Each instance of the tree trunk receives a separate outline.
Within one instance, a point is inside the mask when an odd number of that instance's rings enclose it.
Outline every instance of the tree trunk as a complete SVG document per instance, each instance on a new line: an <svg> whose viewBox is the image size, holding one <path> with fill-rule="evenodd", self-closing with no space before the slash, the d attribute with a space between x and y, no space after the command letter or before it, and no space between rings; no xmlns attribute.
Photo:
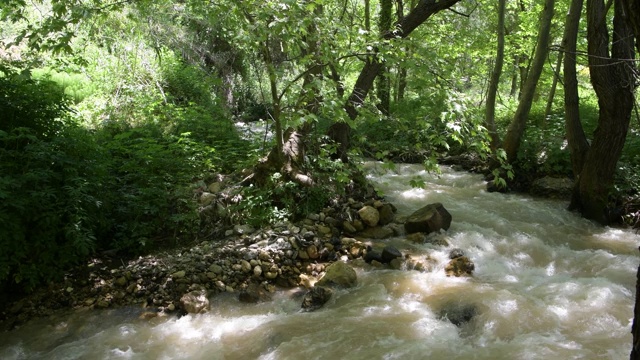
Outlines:
<svg viewBox="0 0 640 360"><path fill-rule="evenodd" d="M381 70L378 77L377 90L377 96L379 101L378 108L382 113L384 115L389 115L390 111L390 83L391 85L388 68L385 64ZM392 0L380 0L379 29L381 36L390 31L392 23Z"/></svg>
<svg viewBox="0 0 640 360"><path fill-rule="evenodd" d="M544 65L548 51L548 47L550 35L551 21L553 16L555 0L546 0L544 8L541 15L539 32L535 55L524 86L515 115L509 127L503 143L503 147L506 153L508 162L512 163L516 160L521 140L525 130L527 121L535 93L536 87Z"/></svg>
<svg viewBox="0 0 640 360"><path fill-rule="evenodd" d="M383 35L383 39L391 40L397 38L404 38L408 36L419 26L434 14L450 8L462 0L420 0L410 13L399 22L394 30ZM345 105L345 110L351 120L355 120L358 115L358 108L363 104L382 65L376 56L371 56L366 62ZM344 123L334 123L329 129L328 136L339 144L338 156L344 160L347 160L347 151L350 145L350 128L348 124Z"/></svg>
<svg viewBox="0 0 640 360"><path fill-rule="evenodd" d="M609 224L614 220L608 210L608 198L613 182L617 162L621 154L627 133L634 101L634 36L625 15L621 0L614 0L613 38L610 43L606 19L606 7L603 0L587 0L587 31L590 75L592 84L598 98L599 108L598 125L594 133L594 139L589 151L572 199L570 208L579 210L583 216L603 224Z"/></svg>
<svg viewBox="0 0 640 360"><path fill-rule="evenodd" d="M630 356L630 360L640 360L640 302L640 265L637 270L636 279L636 291L634 311L634 317L631 331L633 336L632 349Z"/></svg>
<svg viewBox="0 0 640 360"><path fill-rule="evenodd" d="M628 15L628 19L631 26L636 39L635 46L636 44L636 51L640 54L640 2L636 0L623 0L623 4L626 11Z"/></svg>
<svg viewBox="0 0 640 360"><path fill-rule="evenodd" d="M512 72L511 83L510 93L510 97L513 98L515 97L519 90L518 82L519 68L519 56L515 56L513 60Z"/></svg>
<svg viewBox="0 0 640 360"><path fill-rule="evenodd" d="M500 144L500 140L495 123L495 114L496 98L504 61L505 31L505 8L506 0L499 0L498 7L498 23L497 34L498 38L497 51L494 67L491 75L487 97L485 111L485 123L491 139L490 146L492 153L495 153Z"/></svg>
<svg viewBox="0 0 640 360"><path fill-rule="evenodd" d="M556 61L556 65L554 70L554 74L550 91L547 100L547 104L545 108L545 112L543 121L547 122L547 119L550 115L552 110L554 97L555 97L555 93L559 77L560 77L560 66L561 68L564 53L561 51L558 52L558 57Z"/></svg>
<svg viewBox="0 0 640 360"><path fill-rule="evenodd" d="M580 118L578 85L576 73L576 47L580 21L583 4L583 0L572 0L569 11L567 15L563 40L563 50L566 52L564 64L564 101L565 123L567 140L570 153L573 173L575 178L578 178L583 166L586 155L589 149L589 145L582 126Z"/></svg>

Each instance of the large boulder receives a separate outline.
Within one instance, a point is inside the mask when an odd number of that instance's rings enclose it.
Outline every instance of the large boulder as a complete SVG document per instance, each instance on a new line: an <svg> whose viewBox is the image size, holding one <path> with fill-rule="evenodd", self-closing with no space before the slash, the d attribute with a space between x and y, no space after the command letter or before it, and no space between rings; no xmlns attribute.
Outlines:
<svg viewBox="0 0 640 360"><path fill-rule="evenodd" d="M432 232L438 231L441 229L447 230L450 226L452 218L451 214L445 209L441 203L432 203L416 211L407 218L404 225L406 233L409 234L420 232L428 234Z"/></svg>
<svg viewBox="0 0 640 360"><path fill-rule="evenodd" d="M207 312L209 308L209 301L205 290L196 290L185 294L180 298L180 302L184 310L188 313L197 314Z"/></svg>
<svg viewBox="0 0 640 360"><path fill-rule="evenodd" d="M378 209L380 219L379 220L379 224L382 225L386 225L392 222L395 218L395 214L396 210L394 206L391 204L388 203L381 205Z"/></svg>
<svg viewBox="0 0 640 360"><path fill-rule="evenodd" d="M333 291L326 287L316 286L312 288L304 295L301 307L306 311L312 311L317 309L321 307L332 297Z"/></svg>
<svg viewBox="0 0 640 360"><path fill-rule="evenodd" d="M345 288L354 287L357 283L357 275L354 269L348 265L340 261L338 261L333 263L326 268L326 272L324 276L317 282L316 286L336 286Z"/></svg>
<svg viewBox="0 0 640 360"><path fill-rule="evenodd" d="M377 226L380 219L380 215L378 210L375 208L371 206L363 206L358 212L358 214L364 223L371 227L373 227Z"/></svg>

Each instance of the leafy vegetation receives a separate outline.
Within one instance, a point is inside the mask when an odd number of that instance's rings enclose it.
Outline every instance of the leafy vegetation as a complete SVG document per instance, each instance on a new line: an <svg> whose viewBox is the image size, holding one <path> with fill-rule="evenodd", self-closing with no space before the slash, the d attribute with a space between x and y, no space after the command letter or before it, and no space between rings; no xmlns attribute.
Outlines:
<svg viewBox="0 0 640 360"><path fill-rule="evenodd" d="M28 289L60 276L68 267L104 250L135 254L161 246L186 243L201 236L196 197L217 174L230 174L234 182L248 185L235 190L229 221L257 225L301 218L320 209L364 181L357 164L363 159L422 162L428 170L437 171L438 162L449 155L471 155L486 162L488 174L497 187L526 186L543 175L573 177L566 133L562 85L547 102L557 70L553 63L560 52L551 51L538 84L517 159L509 163L504 149L491 149L484 113L487 80L495 59L496 8L495 2L446 0L433 2L456 11L435 11L427 16L396 1L393 23L407 20L409 12L425 18L410 34L394 26L372 31L362 4L325 1L231 1L212 5L194 1L114 2L72 0L39 3L11 0L1 11L0 79L0 282ZM507 4L505 69L499 83L495 121L499 137L503 139L518 107L519 96L536 47L541 1L528 0ZM638 122L633 120L610 196L625 200L632 212L637 198L639 159ZM587 59L578 58L581 121L590 140L599 120L598 98L590 85ZM250 122L263 119L270 130L250 139L237 130L234 121ZM551 24L552 51L562 39L563 19L556 15ZM385 71L377 90L362 87L360 80L371 76L370 70ZM584 38L577 43L579 54L587 49ZM557 4L556 14L566 12L568 4ZM372 93L384 94L385 100L378 104ZM291 142L291 134L300 135L301 143ZM411 185L425 186L417 177ZM260 178L257 169L267 169Z"/></svg>

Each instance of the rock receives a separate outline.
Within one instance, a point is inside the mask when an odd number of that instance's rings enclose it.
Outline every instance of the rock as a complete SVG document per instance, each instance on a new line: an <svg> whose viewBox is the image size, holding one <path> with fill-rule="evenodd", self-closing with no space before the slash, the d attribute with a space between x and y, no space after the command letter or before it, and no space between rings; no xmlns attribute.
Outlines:
<svg viewBox="0 0 640 360"><path fill-rule="evenodd" d="M532 182L530 190L530 194L541 196L560 199L570 199L572 194L574 183L571 179L563 177L553 177L547 176L542 178L537 179Z"/></svg>
<svg viewBox="0 0 640 360"><path fill-rule="evenodd" d="M382 257L380 252L373 250L367 250L367 252L365 256L364 257L365 262L370 263L372 263L374 261L381 263L383 262Z"/></svg>
<svg viewBox="0 0 640 360"><path fill-rule="evenodd" d="M271 295L262 285L251 282L239 295L239 301L246 303L254 303L270 301L272 299Z"/></svg>
<svg viewBox="0 0 640 360"><path fill-rule="evenodd" d="M354 269L348 265L340 261L338 261L333 263L326 268L326 272L324 276L318 281L317 286L335 286L347 288L355 286L357 282L357 275Z"/></svg>
<svg viewBox="0 0 640 360"><path fill-rule="evenodd" d="M365 238L376 239L385 239L393 237L394 233L392 229L388 227L383 227L377 226L375 227L371 227L367 228L359 233L358 236Z"/></svg>
<svg viewBox="0 0 640 360"><path fill-rule="evenodd" d="M216 264L212 264L209 268L210 272L214 273L214 274L218 275L222 274L223 270L222 267Z"/></svg>
<svg viewBox="0 0 640 360"><path fill-rule="evenodd" d="M171 276L175 279L180 279L185 277L186 273L184 270L179 270L181 271L174 272Z"/></svg>
<svg viewBox="0 0 640 360"><path fill-rule="evenodd" d="M216 195L208 192L205 192L200 195L199 202L202 206L206 206L211 204L216 198Z"/></svg>
<svg viewBox="0 0 640 360"><path fill-rule="evenodd" d="M357 230L354 226L353 226L351 222L345 220L342 225L343 225L344 232L345 231L352 234L358 231Z"/></svg>
<svg viewBox="0 0 640 360"><path fill-rule="evenodd" d="M127 284L127 280L124 276L117 278L114 282L115 284L121 287L125 287Z"/></svg>
<svg viewBox="0 0 640 360"><path fill-rule="evenodd" d="M461 257L465 255L463 250L458 248L454 248L456 249L452 249L449 254L449 259L455 259Z"/></svg>
<svg viewBox="0 0 640 360"><path fill-rule="evenodd" d="M380 218L380 214L379 214L378 210L371 206L363 206L358 212L358 214L362 220L365 224L371 227L373 227L377 226Z"/></svg>
<svg viewBox="0 0 640 360"><path fill-rule="evenodd" d="M308 258L313 259L317 259L319 256L318 250L316 246L315 245L311 245L307 247L306 252L308 256Z"/></svg>
<svg viewBox="0 0 640 360"><path fill-rule="evenodd" d="M391 204L385 203L387 204L384 204L378 208L379 216L380 216L379 223L381 225L386 225L392 222L395 218L395 211L396 211L395 207Z"/></svg>
<svg viewBox="0 0 640 360"><path fill-rule="evenodd" d="M256 265L253 270L253 273L255 277L260 277L262 275L263 271L260 265Z"/></svg>
<svg viewBox="0 0 640 360"><path fill-rule="evenodd" d="M411 242L421 244L425 242L426 240L426 234L425 234L421 232L416 232L414 233L408 234L406 237L407 240Z"/></svg>
<svg viewBox="0 0 640 360"><path fill-rule="evenodd" d="M432 203L416 211L408 217L405 223L405 230L407 234L422 232L428 234L432 232L438 231L441 229L447 230L450 226L452 218L449 212L445 209L441 203Z"/></svg>
<svg viewBox="0 0 640 360"><path fill-rule="evenodd" d="M215 182L210 184L209 184L208 188L209 192L214 193L219 193L222 187L222 183L220 182Z"/></svg>
<svg viewBox="0 0 640 360"><path fill-rule="evenodd" d="M393 258L395 259L391 260L389 264L392 269L399 270L402 268L402 262L401 258Z"/></svg>
<svg viewBox="0 0 640 360"><path fill-rule="evenodd" d="M313 311L323 306L331 297L334 292L330 289L322 286L315 286L309 291L304 295L301 307L306 311Z"/></svg>
<svg viewBox="0 0 640 360"><path fill-rule="evenodd" d="M462 256L452 259L445 268L445 272L447 276L454 276L458 277L463 276L471 276L475 268L474 264L467 256Z"/></svg>
<svg viewBox="0 0 640 360"><path fill-rule="evenodd" d="M478 311L476 306L471 304L449 303L444 308L440 310L439 315L440 318L449 320L451 323L459 327L466 323L470 321L477 315Z"/></svg>
<svg viewBox="0 0 640 360"><path fill-rule="evenodd" d="M449 246L449 241L448 243L447 238L444 234L438 233L431 233L425 237L425 243L426 243L437 246Z"/></svg>
<svg viewBox="0 0 640 360"><path fill-rule="evenodd" d="M154 318L158 316L158 313L154 312L143 312L138 318L142 320L150 320L148 319Z"/></svg>
<svg viewBox="0 0 640 360"><path fill-rule="evenodd" d="M313 288L318 280L314 277L309 275L304 274L300 274L299 276L300 284L301 285L308 289Z"/></svg>
<svg viewBox="0 0 640 360"><path fill-rule="evenodd" d="M233 229L234 233L237 235L246 235L251 234L255 232L255 230L252 226L248 225L244 224L246 225L235 225Z"/></svg>
<svg viewBox="0 0 640 360"><path fill-rule="evenodd" d="M330 227L322 225L317 225L317 231L322 235L328 235L332 232Z"/></svg>
<svg viewBox="0 0 640 360"><path fill-rule="evenodd" d="M381 255L382 263L386 263L387 264L391 262L393 260L397 258L402 258L402 253L396 248L392 246L388 245L383 248Z"/></svg>
<svg viewBox="0 0 640 360"><path fill-rule="evenodd" d="M207 312L209 308L209 301L205 290L196 290L185 294L180 298L180 302L183 308L187 313L196 314Z"/></svg>
<svg viewBox="0 0 640 360"><path fill-rule="evenodd" d="M365 228L365 226L362 221L358 220L354 220L352 223L353 227L357 230L355 231L363 231Z"/></svg>
<svg viewBox="0 0 640 360"><path fill-rule="evenodd" d="M251 272L252 268L250 263L249 262L245 260L241 260L240 264L242 272L247 273Z"/></svg>

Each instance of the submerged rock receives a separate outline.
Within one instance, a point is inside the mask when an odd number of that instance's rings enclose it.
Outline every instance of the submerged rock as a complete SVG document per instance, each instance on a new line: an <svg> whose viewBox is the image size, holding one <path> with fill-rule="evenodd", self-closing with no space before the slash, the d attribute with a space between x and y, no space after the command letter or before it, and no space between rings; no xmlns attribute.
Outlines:
<svg viewBox="0 0 640 360"><path fill-rule="evenodd" d="M309 290L304 296L301 307L306 311L313 311L321 307L332 297L333 291L326 287L320 286L316 286Z"/></svg>
<svg viewBox="0 0 640 360"><path fill-rule="evenodd" d="M445 268L445 272L447 276L453 276L457 277L466 276L471 276L475 268L474 264L468 257L464 256L460 256L455 258L451 260Z"/></svg>
<svg viewBox="0 0 640 360"><path fill-rule="evenodd" d="M477 315L478 311L477 307L472 304L448 303L444 308L440 310L439 315L440 319L446 319L455 325L459 327L470 321Z"/></svg>
<svg viewBox="0 0 640 360"><path fill-rule="evenodd" d="M452 217L448 211L444 207L441 203L432 203L416 211L408 217L405 223L405 230L407 234L422 232L428 234L432 232L438 231L441 229L448 230L452 221Z"/></svg>
<svg viewBox="0 0 640 360"><path fill-rule="evenodd" d="M271 295L262 285L251 282L239 295L239 301L246 303L254 303L270 301L271 299Z"/></svg>

